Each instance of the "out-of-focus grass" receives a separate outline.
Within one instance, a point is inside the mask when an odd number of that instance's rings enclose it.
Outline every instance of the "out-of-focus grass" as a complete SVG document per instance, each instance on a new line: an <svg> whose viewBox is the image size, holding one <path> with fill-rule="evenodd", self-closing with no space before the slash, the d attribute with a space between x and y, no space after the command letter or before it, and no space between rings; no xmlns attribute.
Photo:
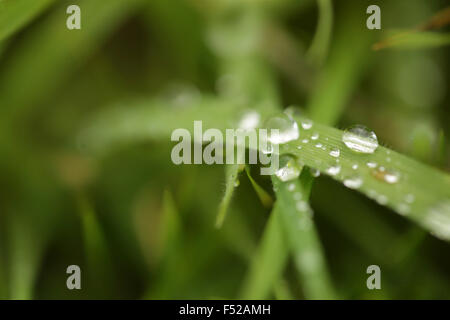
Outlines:
<svg viewBox="0 0 450 320"><path fill-rule="evenodd" d="M412 33L408 41L400 43L414 50L401 51L396 43L387 50L372 51L371 46L384 38L382 33L365 29L365 9L370 1L262 1L123 1L78 1L82 11L82 30L70 31L65 28L66 7L70 2L0 0L0 133L0 296L10 298L57 297L68 298L272 298L448 298L448 246L391 211L405 213L401 196L412 191L416 196L408 216L430 231L439 231L448 225L444 218L427 225L430 205L448 199L448 175L410 159L415 157L444 170L448 167L448 101L445 29ZM309 205L315 212L311 230L295 230L295 222L308 212L297 212L288 185L274 181L278 191L272 192L271 180L249 172L240 174L238 189L234 178L224 179L223 166L174 166L170 159L170 133L177 127L192 129L192 120L204 120L204 127L233 128L243 109L257 109L263 120L290 104L302 104L304 112L297 120L310 116L324 146L341 148L342 174L348 165L357 162L365 181L359 193L342 188L343 175L331 180L324 174L313 182L304 166L300 180L293 182L305 201L312 195ZM439 1L411 0L407 16L399 3L382 4L383 31L413 28L440 10ZM340 139L341 131L331 128L355 122L367 123L389 147L380 146L373 156L358 156L346 151ZM310 144L299 150L293 142L281 150L295 155L306 164L326 172L330 156ZM378 180L364 164L370 159L384 165L391 148L389 165L402 173L400 183L392 187ZM369 292L365 286L365 268L372 263L382 267L383 292ZM82 269L82 293L65 290L66 266L78 263ZM362 196L372 196L371 189L388 197L390 210ZM241 168L234 165L226 176L233 177ZM220 208L221 229L213 228ZM394 24L389 16L399 17Z"/></svg>

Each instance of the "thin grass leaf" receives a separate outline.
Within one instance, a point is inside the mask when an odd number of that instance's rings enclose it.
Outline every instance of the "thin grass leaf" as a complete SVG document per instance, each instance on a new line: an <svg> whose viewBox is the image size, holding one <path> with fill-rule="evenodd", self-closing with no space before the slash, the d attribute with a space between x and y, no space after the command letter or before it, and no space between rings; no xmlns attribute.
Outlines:
<svg viewBox="0 0 450 320"><path fill-rule="evenodd" d="M217 228L221 228L225 219L231 200L234 190L238 185L238 177L241 165L237 164L231 165L226 165L225 176L226 174L226 181L225 192L221 202L219 206L219 210L217 215L215 224Z"/></svg>
<svg viewBox="0 0 450 320"><path fill-rule="evenodd" d="M269 193L264 190L252 177L250 172L250 168L246 165L245 170L250 181L262 204L266 207L271 207L273 204L273 200Z"/></svg>
<svg viewBox="0 0 450 320"><path fill-rule="evenodd" d="M281 218L283 222L283 226L291 251L293 255L295 264L301 280L301 284L306 298L311 299L332 299L336 297L327 269L325 258L319 238L312 219L312 211L308 203L308 199L302 199L308 190L313 178L308 172L304 171L299 179L291 181L283 182L276 177L272 178L277 197L277 204L279 205Z"/></svg>
<svg viewBox="0 0 450 320"><path fill-rule="evenodd" d="M90 284L90 288L92 288L99 294L103 294L107 296L111 290L111 284L110 279L114 277L111 267L113 265L109 248L101 226L90 202L85 196L80 194L77 198L82 226L84 247L87 265L87 273Z"/></svg>
<svg viewBox="0 0 450 320"><path fill-rule="evenodd" d="M0 42L17 31L31 21L54 2L54 0L0 0Z"/></svg>
<svg viewBox="0 0 450 320"><path fill-rule="evenodd" d="M390 48L395 49L415 50L422 49L429 49L442 47L450 44L450 33L430 32L432 31L403 30L405 31L395 31L393 32L383 40L373 45L373 50L378 50Z"/></svg>
<svg viewBox="0 0 450 320"><path fill-rule="evenodd" d="M280 207L279 209L276 203L267 223L261 240L248 274L244 282L240 298L245 299L267 299L272 291L275 285L280 279L288 258L288 249L282 231L282 225Z"/></svg>
<svg viewBox="0 0 450 320"><path fill-rule="evenodd" d="M316 31L314 36L313 41L307 55L310 61L319 66L322 65L325 60L327 55L330 42L333 23L333 11L332 4L331 0L317 0L319 11L319 16Z"/></svg>
<svg viewBox="0 0 450 320"><path fill-rule="evenodd" d="M360 179L361 186L357 186L358 191L414 221L435 235L446 240L450 240L450 177L446 174L386 148L379 146L373 154L357 154L348 148L342 141L342 131L319 124L315 124L309 132L305 131L300 140L281 146L280 153L290 153L297 156L303 163L316 169L351 187L351 180ZM329 154L333 150L340 150L337 158ZM311 133L317 133L319 137L316 141L311 140ZM302 143L301 139L310 139L310 143ZM329 170L335 168L334 173ZM297 148L301 145L301 150Z"/></svg>

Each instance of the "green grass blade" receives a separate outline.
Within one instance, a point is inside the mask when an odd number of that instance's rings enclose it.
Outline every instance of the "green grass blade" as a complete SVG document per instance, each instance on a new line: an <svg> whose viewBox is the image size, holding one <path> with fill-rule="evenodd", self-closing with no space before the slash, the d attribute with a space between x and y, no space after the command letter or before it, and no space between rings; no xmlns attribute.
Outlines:
<svg viewBox="0 0 450 320"><path fill-rule="evenodd" d="M238 177L241 165L237 164L231 165L226 165L225 176L226 174L226 181L225 192L221 202L219 206L219 210L216 219L216 227L221 228L226 217L227 212L231 201L234 190L238 185L239 182Z"/></svg>
<svg viewBox="0 0 450 320"><path fill-rule="evenodd" d="M304 170L299 180L284 182L280 181L277 177L273 177L273 181L279 207L284 230L293 255L295 264L299 273L304 294L309 299L332 299L336 297L331 281L328 274L325 258L320 241L312 217L312 211L308 203L308 199L302 198L307 194L313 179L309 173Z"/></svg>
<svg viewBox="0 0 450 320"><path fill-rule="evenodd" d="M383 40L373 45L373 50L379 50L388 48L397 49L405 49L410 50L427 49L438 48L444 46L450 45L450 33L437 32L425 31L413 31L407 30L405 31L397 31L388 36Z"/></svg>
<svg viewBox="0 0 450 320"><path fill-rule="evenodd" d="M252 177L248 166L246 166L245 170L250 181L262 204L266 207L271 207L273 204L273 200L269 193L264 190Z"/></svg>
<svg viewBox="0 0 450 320"><path fill-rule="evenodd" d="M342 131L316 123L308 133L305 129L300 140L282 146L279 153L290 153L295 155L305 164L315 168L326 174L331 166L338 165L342 170L332 177L341 182L359 176L362 180L362 185L358 190L379 203L388 207L414 221L429 231L443 239L450 240L450 177L446 174L386 148L380 145L373 154L356 154L342 143ZM399 176L398 183L386 183L385 174L380 168L384 168L388 172L394 173ZM338 159L330 155L331 149L340 149L340 154ZM310 140L311 132L319 134L319 138L314 141ZM309 143L302 143L301 139L310 139ZM376 168L369 167L372 163L376 164ZM357 165L357 170L353 169L353 165ZM320 143L322 147L316 147ZM301 146L301 150L296 147Z"/></svg>
<svg viewBox="0 0 450 320"><path fill-rule="evenodd" d="M54 2L54 0L0 0L0 42L10 36L31 21Z"/></svg>
<svg viewBox="0 0 450 320"><path fill-rule="evenodd" d="M319 66L324 62L328 53L330 42L332 30L333 22L333 11L332 4L331 0L317 0L319 11L319 18L316 31L310 48L308 52L308 57L310 61Z"/></svg>
<svg viewBox="0 0 450 320"><path fill-rule="evenodd" d="M240 298L245 299L267 299L272 291L275 285L280 279L288 257L288 249L282 231L281 213L276 204L269 218L266 226L263 235L246 279L244 283Z"/></svg>

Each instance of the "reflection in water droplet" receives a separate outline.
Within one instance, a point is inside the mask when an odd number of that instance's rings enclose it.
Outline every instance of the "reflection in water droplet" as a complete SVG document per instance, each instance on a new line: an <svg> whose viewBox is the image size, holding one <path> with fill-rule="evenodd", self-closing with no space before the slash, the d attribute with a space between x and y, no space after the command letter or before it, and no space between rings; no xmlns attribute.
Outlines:
<svg viewBox="0 0 450 320"><path fill-rule="evenodd" d="M299 107L295 106L288 106L284 111L285 114L292 118L300 117L302 112L301 111Z"/></svg>
<svg viewBox="0 0 450 320"><path fill-rule="evenodd" d="M333 176L337 175L340 171L341 170L341 166L339 165L334 165L330 167L325 171L330 175Z"/></svg>
<svg viewBox="0 0 450 320"><path fill-rule="evenodd" d="M311 175L314 177L319 177L320 175L320 171L318 169L314 168L310 168Z"/></svg>
<svg viewBox="0 0 450 320"><path fill-rule="evenodd" d="M363 181L361 177L357 176L352 176L345 179L344 180L344 185L349 188L353 189L357 189L358 188L362 185Z"/></svg>
<svg viewBox="0 0 450 320"><path fill-rule="evenodd" d="M285 182L288 181L298 178L300 174L300 170L296 162L295 158L289 155L284 155L280 157L279 162L280 166L279 168L275 173L275 174L280 180ZM292 188L290 184L288 188Z"/></svg>
<svg viewBox="0 0 450 320"><path fill-rule="evenodd" d="M241 115L238 124L238 128L246 130L251 130L257 128L259 124L261 116L257 111L251 110L245 110Z"/></svg>
<svg viewBox="0 0 450 320"><path fill-rule="evenodd" d="M365 164L370 168L375 168L377 165L377 163L370 161Z"/></svg>
<svg viewBox="0 0 450 320"><path fill-rule="evenodd" d="M329 154L334 157L336 157L336 158L340 156L340 150L337 148L332 148Z"/></svg>
<svg viewBox="0 0 450 320"><path fill-rule="evenodd" d="M313 121L308 119L306 119L301 121L301 125L304 130L308 130L311 129L313 125Z"/></svg>
<svg viewBox="0 0 450 320"><path fill-rule="evenodd" d="M282 144L298 139L299 135L299 131L297 123L293 120L286 114L280 114L280 115L272 117L266 121L265 126L268 131L268 139L271 143L276 144ZM278 132L273 132L272 129L278 130Z"/></svg>
<svg viewBox="0 0 450 320"><path fill-rule="evenodd" d="M378 145L378 141L375 133L364 126L360 125L355 125L346 129L342 137L342 140L347 147L353 151L360 153L373 153L377 149Z"/></svg>

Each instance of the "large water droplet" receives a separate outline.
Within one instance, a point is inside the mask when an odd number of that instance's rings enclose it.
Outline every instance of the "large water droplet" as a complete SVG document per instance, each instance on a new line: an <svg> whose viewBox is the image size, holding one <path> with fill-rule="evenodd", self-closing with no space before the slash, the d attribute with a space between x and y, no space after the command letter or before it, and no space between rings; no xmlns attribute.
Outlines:
<svg viewBox="0 0 450 320"><path fill-rule="evenodd" d="M360 125L353 125L345 130L343 135L342 140L347 147L353 151L360 153L372 153L376 150L378 146L378 142L377 137L375 133L364 126Z"/></svg>
<svg viewBox="0 0 450 320"><path fill-rule="evenodd" d="M298 139L299 135L299 131L297 123L286 114L282 114L269 118L266 122L265 126L268 131L268 139L271 143L276 144L282 144ZM272 132L272 129L277 129L279 133Z"/></svg>
<svg viewBox="0 0 450 320"><path fill-rule="evenodd" d="M279 162L280 166L278 170L276 170L275 174L280 180L285 182L288 181L298 178L300 174L300 170L297 163L295 158L289 155L284 155L280 157Z"/></svg>
<svg viewBox="0 0 450 320"><path fill-rule="evenodd" d="M251 130L257 128L259 124L261 116L260 115L257 111L251 110L246 110L239 116L238 128L245 130Z"/></svg>
<svg viewBox="0 0 450 320"><path fill-rule="evenodd" d="M363 181L361 177L356 175L344 179L344 185L349 188L353 189L357 189L358 188L362 185Z"/></svg>

